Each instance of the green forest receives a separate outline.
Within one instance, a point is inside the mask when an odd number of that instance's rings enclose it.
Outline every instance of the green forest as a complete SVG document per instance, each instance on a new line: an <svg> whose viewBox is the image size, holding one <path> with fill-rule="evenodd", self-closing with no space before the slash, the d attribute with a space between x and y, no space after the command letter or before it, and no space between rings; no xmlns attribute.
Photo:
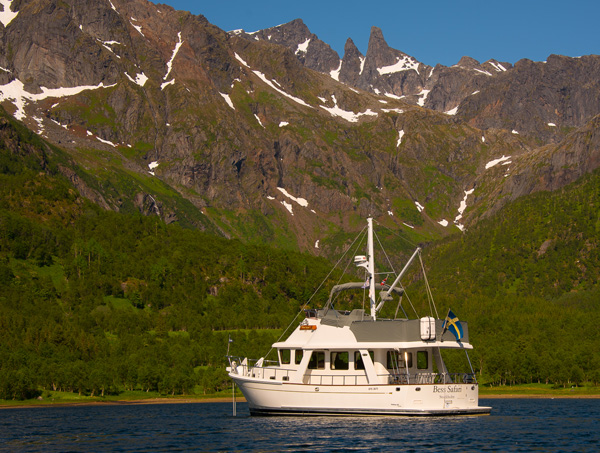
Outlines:
<svg viewBox="0 0 600 453"><path fill-rule="evenodd" d="M0 141L0 399L30 399L47 392L66 391L101 397L133 389L170 395L216 392L230 385L225 372L225 357L230 337L234 354L256 357L267 352L329 272L332 263L310 255L229 240L193 229L164 223L157 218L105 211L82 198L57 168L67 159L59 150L47 147L32 134L10 132L10 140ZM469 322L471 342L476 347L470 358L482 384L499 385L544 381L561 386L600 382L600 339L596 333L600 310L600 252L600 173L595 173L556 193L538 193L518 201L466 232L423 246L428 277L440 312L450 307L461 318ZM418 271L409 276L408 292L418 294L424 282ZM324 305L326 290L312 300L312 307Z"/></svg>

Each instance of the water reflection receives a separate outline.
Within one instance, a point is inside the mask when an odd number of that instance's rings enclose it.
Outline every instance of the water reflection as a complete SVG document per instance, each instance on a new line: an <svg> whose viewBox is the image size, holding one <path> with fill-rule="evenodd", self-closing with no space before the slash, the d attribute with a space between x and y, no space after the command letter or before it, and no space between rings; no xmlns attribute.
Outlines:
<svg viewBox="0 0 600 453"><path fill-rule="evenodd" d="M246 404L238 404L238 416L233 418L231 404L223 403L66 407L49 407L3 410L0 419L0 451L115 451L158 451L177 450L218 451L432 451L596 451L600 438L600 400L557 400L499 399L480 403L493 406L493 413L488 416L417 418L395 417L249 417Z"/></svg>

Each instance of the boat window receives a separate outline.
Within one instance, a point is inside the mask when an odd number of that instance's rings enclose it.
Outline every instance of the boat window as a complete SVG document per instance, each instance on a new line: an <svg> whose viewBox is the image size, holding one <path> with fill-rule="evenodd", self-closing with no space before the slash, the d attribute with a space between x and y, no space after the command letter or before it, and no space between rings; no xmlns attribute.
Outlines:
<svg viewBox="0 0 600 453"><path fill-rule="evenodd" d="M417 368L420 369L427 369L428 367L428 355L427 351L418 351L417 354Z"/></svg>
<svg viewBox="0 0 600 453"><path fill-rule="evenodd" d="M354 358L354 369L357 370L363 370L365 369L363 359L362 359L360 351L355 351ZM374 360L374 352L372 351L368 351L372 361Z"/></svg>
<svg viewBox="0 0 600 453"><path fill-rule="evenodd" d="M330 366L332 370L349 370L349 353L346 351L331 351Z"/></svg>
<svg viewBox="0 0 600 453"><path fill-rule="evenodd" d="M303 356L303 350L295 350L295 364L298 365L301 363Z"/></svg>
<svg viewBox="0 0 600 453"><path fill-rule="evenodd" d="M323 351L313 351L310 360L309 359L308 369L324 369L325 367L325 352Z"/></svg>
<svg viewBox="0 0 600 453"><path fill-rule="evenodd" d="M402 356L401 366L411 368L413 367L413 354L409 352L408 352L404 354L401 354ZM404 359L406 359L408 363L406 364Z"/></svg>
<svg viewBox="0 0 600 453"><path fill-rule="evenodd" d="M397 369L399 368L400 360L399 356L397 351L390 350L392 351L387 351L387 369Z"/></svg>
<svg viewBox="0 0 600 453"><path fill-rule="evenodd" d="M282 349L278 352L280 352L280 358L281 364L290 364L291 353L290 349Z"/></svg>
<svg viewBox="0 0 600 453"><path fill-rule="evenodd" d="M412 353L400 351L395 351L391 350L387 352L387 368L392 370L397 369L405 369L407 366L405 359L409 360L408 361L408 368L412 368Z"/></svg>

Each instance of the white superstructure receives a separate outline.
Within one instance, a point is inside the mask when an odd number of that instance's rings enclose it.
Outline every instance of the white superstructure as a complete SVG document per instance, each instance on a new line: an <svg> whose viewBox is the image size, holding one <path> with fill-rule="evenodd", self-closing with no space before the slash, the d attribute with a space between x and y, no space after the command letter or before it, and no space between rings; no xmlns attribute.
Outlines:
<svg viewBox="0 0 600 453"><path fill-rule="evenodd" d="M356 256L355 265L366 268L367 282L342 284L332 288L329 303L324 310L305 310L306 316L286 340L274 344L278 360L274 362L266 362L263 358L256 361L229 356L228 374L240 388L248 403L251 414L352 414L375 415L432 415L487 414L492 408L478 406L478 386L472 369L467 373L449 373L441 355L443 349L470 349L467 322L460 322L461 334L459 341L447 327L445 321L429 316L416 319L377 319L377 313L385 301L391 300L393 294L403 295L403 290L398 288L399 281L409 264L421 250L416 251L391 285L375 282L372 219L368 219L367 256ZM360 308L346 313L331 308L331 300L338 292L355 289L364 291L368 288L370 315ZM380 300L376 300L378 287Z"/></svg>

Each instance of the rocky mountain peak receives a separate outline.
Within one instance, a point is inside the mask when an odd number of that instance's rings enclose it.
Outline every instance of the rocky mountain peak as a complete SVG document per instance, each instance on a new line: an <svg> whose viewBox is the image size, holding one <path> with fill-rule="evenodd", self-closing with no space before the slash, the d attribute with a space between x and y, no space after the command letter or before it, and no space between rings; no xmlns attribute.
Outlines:
<svg viewBox="0 0 600 453"><path fill-rule="evenodd" d="M329 73L333 70L339 67L339 55L329 45L319 39L316 35L311 32L301 19L296 19L292 21L284 24L250 33L240 30L233 31L232 34L243 37L250 40L261 40L284 46L291 50L302 64L309 68L320 72Z"/></svg>
<svg viewBox="0 0 600 453"><path fill-rule="evenodd" d="M358 86L358 80L362 72L365 58L356 46L351 38L348 38L344 47L344 56L341 65L338 80L350 86Z"/></svg>
<svg viewBox="0 0 600 453"><path fill-rule="evenodd" d="M467 69L471 69L477 67L481 66L480 65L479 61L471 57L467 56L463 56L455 66Z"/></svg>
<svg viewBox="0 0 600 453"><path fill-rule="evenodd" d="M137 211L215 229L225 235L251 237L259 229L266 242L293 243L307 249L330 230L333 217L339 226L351 224L351 216L373 214L398 227L445 234L451 218L473 221L511 197L496 198L498 187L520 195L546 187L557 188L582 173L561 171L581 158L591 163L581 169L590 171L597 166L597 121L587 124L600 110L600 57L550 57L546 63L522 60L515 67L492 59L482 63L466 56L454 67L427 66L388 45L380 28L373 26L366 56L348 38L342 59L299 20L256 32L224 32L203 18L142 0L17 0L18 16L0 31L0 101L8 112L46 140L65 149L80 166L63 165L62 171L85 196L113 210ZM471 188L478 187L465 208L458 208ZM525 170L538 164L544 169L535 175ZM532 178L542 181L541 186L529 183Z"/></svg>

